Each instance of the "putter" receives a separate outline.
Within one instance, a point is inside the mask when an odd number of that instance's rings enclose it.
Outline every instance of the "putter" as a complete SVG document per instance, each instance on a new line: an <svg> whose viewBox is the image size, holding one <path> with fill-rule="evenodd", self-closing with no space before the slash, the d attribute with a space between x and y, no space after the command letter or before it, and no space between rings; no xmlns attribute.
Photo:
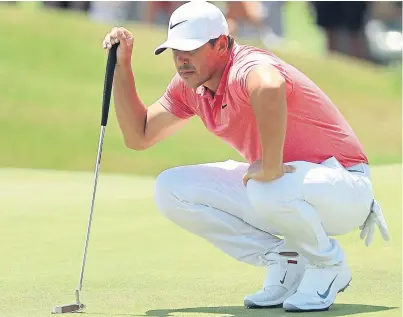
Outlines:
<svg viewBox="0 0 403 317"><path fill-rule="evenodd" d="M103 143L106 125L107 125L109 110L111 96L112 86L117 55L117 48L119 44L114 44L111 48L109 52L107 61L104 85L102 109L101 126L96 162L94 184L91 205L87 229L83 256L82 261L80 277L78 286L75 291L76 302L77 303L54 307L51 312L53 314L74 313L82 311L87 306L80 301L80 292L82 288L83 277L86 260L87 249L88 245L90 231L96 191L98 175L100 165Z"/></svg>

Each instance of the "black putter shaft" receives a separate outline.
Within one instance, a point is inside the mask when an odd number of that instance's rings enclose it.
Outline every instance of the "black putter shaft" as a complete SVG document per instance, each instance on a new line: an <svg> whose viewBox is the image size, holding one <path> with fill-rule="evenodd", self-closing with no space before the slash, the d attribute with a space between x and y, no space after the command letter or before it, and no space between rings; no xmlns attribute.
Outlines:
<svg viewBox="0 0 403 317"><path fill-rule="evenodd" d="M107 125L112 89L113 80L117 57L117 48L119 44L114 44L109 51L106 68L103 93L102 111L101 122L101 127L97 155L94 181L94 185L89 216L82 262L79 283L77 288L75 291L76 303L56 307L52 309L52 313L59 314L77 312L83 310L86 306L80 302L80 293L82 286L85 265L91 225L98 178L99 171L106 125Z"/></svg>
<svg viewBox="0 0 403 317"><path fill-rule="evenodd" d="M87 251L93 211L96 192L99 171L102 153L103 143L105 133L105 129L107 124L109 112L111 95L113 82L114 72L116 64L117 54L117 48L119 44L114 44L109 51L106 68L104 84L102 108L101 125L100 135L98 147L96 165L95 172L93 193L91 202L91 206L87 230L83 257L81 270L79 284L77 290L81 291Z"/></svg>

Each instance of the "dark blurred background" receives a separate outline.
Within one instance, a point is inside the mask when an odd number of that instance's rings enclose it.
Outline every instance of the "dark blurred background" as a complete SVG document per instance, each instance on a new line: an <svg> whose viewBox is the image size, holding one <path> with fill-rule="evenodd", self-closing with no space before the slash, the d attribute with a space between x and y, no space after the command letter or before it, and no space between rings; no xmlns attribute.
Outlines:
<svg viewBox="0 0 403 317"><path fill-rule="evenodd" d="M402 55L402 2L380 1L314 1L305 3L309 8L312 21L323 37L327 53L335 52L385 65L401 61ZM252 38L259 38L269 48L277 47L285 40L284 35L285 24L283 12L291 2L281 1L222 1L218 2L210 1L221 7L227 16L232 34ZM117 1L113 2L103 1L50 1L42 3L44 7L65 10L76 10L85 12L93 19L111 23L119 23L135 21L158 25L166 24L170 15L184 1Z"/></svg>

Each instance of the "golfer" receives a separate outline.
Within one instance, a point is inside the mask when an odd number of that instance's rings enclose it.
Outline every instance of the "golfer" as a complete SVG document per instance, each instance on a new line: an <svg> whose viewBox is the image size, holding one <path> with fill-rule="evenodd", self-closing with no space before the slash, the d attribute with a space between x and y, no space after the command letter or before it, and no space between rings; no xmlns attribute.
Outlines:
<svg viewBox="0 0 403 317"><path fill-rule="evenodd" d="M157 56L169 48L177 71L161 98L147 108L136 91L135 81L131 66L132 49L135 38L126 28L114 28L105 37L103 46L107 51L114 44L120 42L113 89L116 114L126 147L136 150L145 150L181 129L193 116L199 116L207 130L223 140L242 155L246 162L228 161L170 168L158 176L155 187L155 201L162 214L178 226L203 238L220 250L237 260L256 266L264 266L268 268L261 290L245 297L244 303L247 308L282 306L287 311L314 311L327 310L334 302L338 293L348 286L352 278L345 252L336 238L360 228L362 237L369 246L377 226L385 240L389 239L388 230L379 205L374 198L367 157L355 133L329 97L307 76L270 52L251 46L240 45L229 35L227 22L221 11L210 2L194 1L180 6L170 17L167 40L154 50Z"/></svg>

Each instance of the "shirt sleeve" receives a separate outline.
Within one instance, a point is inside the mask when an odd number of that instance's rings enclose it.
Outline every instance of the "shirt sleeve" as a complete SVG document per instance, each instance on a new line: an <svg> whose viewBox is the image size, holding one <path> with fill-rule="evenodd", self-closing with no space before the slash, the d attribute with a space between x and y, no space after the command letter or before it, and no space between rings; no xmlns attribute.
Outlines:
<svg viewBox="0 0 403 317"><path fill-rule="evenodd" d="M285 78L286 82L286 86L287 98L290 96L293 90L293 82L291 78L288 74L286 70L282 67L280 63L277 63L275 58L261 53L253 53L244 57L239 61L236 64L233 68L233 72L231 76L233 90L237 98L242 102L249 103L249 96L247 91L246 84L247 77L249 73L254 67L258 66L267 65L271 65L280 71L281 75Z"/></svg>
<svg viewBox="0 0 403 317"><path fill-rule="evenodd" d="M195 115L194 111L189 106L187 102L186 93L186 88L183 82L177 73L172 79L165 92L163 96L159 100L160 104L171 113L176 116L183 119L187 119Z"/></svg>

